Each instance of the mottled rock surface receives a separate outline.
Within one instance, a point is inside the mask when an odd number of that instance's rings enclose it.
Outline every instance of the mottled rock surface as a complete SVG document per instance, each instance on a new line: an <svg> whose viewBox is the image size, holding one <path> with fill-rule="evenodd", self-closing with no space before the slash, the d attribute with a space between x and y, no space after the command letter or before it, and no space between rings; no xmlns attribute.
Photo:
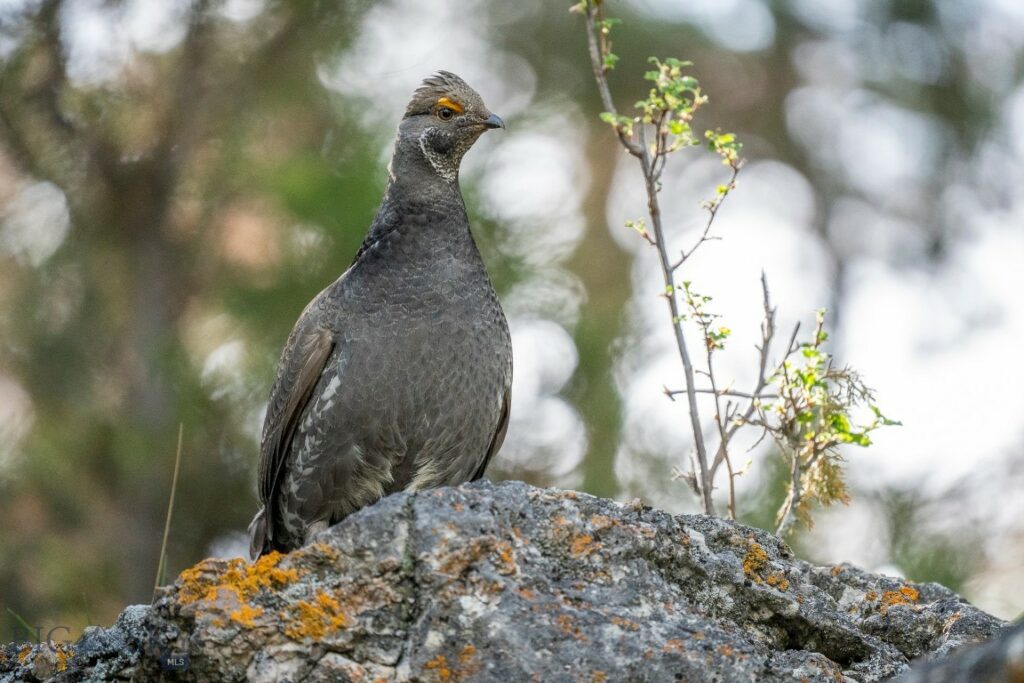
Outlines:
<svg viewBox="0 0 1024 683"><path fill-rule="evenodd" d="M1005 630L989 641L961 649L947 657L915 663L912 670L899 678L899 683L976 683L981 682L1024 683L1024 620Z"/></svg>
<svg viewBox="0 0 1024 683"><path fill-rule="evenodd" d="M818 567L794 558L785 543L762 531L700 514L679 516L566 491L535 489L523 483L479 483L410 495L396 494L321 534L319 543L287 555L269 554L253 565L240 560L207 560L182 573L152 607L128 607L112 628L89 630L76 645L60 649L7 646L0 660L0 681L38 680L469 681L880 681L902 674L913 657L941 658L958 646L988 639L1006 625L942 587L869 574L850 566Z"/></svg>

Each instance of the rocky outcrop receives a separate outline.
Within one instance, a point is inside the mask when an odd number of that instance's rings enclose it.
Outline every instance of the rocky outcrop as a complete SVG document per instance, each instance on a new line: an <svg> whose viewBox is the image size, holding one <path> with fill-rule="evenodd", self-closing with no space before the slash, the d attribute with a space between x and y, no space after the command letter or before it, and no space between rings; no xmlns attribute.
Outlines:
<svg viewBox="0 0 1024 683"><path fill-rule="evenodd" d="M1024 620L1011 628L1005 629L995 637L985 643L966 647L947 657L917 664L910 672L899 678L899 683L977 683L981 682L1004 683L1024 683Z"/></svg>
<svg viewBox="0 0 1024 683"><path fill-rule="evenodd" d="M940 586L869 574L847 565L821 567L796 559L785 544L767 532L700 515L674 516L639 505L626 506L574 492L536 489L520 483L478 484L392 496L323 533L316 544L287 555L271 554L252 564L239 560L206 560L182 573L153 606L128 607L112 628L88 630L78 643L65 648L7 646L0 666L0 681L68 680L445 681L881 681L903 674L914 657L942 658L960 645L988 639L1005 625Z"/></svg>

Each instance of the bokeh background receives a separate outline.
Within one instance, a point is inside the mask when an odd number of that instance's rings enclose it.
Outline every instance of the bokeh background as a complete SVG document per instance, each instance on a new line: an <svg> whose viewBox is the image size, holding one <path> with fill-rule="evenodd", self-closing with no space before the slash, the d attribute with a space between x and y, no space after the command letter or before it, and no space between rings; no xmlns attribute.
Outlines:
<svg viewBox="0 0 1024 683"><path fill-rule="evenodd" d="M511 322L516 362L512 428L489 475L644 501L676 512L695 511L697 501L672 469L686 464L690 448L684 407L663 397L662 386L682 386L653 251L622 223L645 213L640 175L601 121L580 19L564 0L391 0L377 3L292 0L2 0L0 9L0 626L8 634L17 617L42 626L108 623L126 603L148 601L156 571L179 422L184 425L184 456L169 547L169 576L207 555L240 555L243 531L254 511L258 435L276 358L303 304L347 267L381 197L394 130L411 90L434 69L452 69L478 88L509 129L487 135L465 160L461 180L477 237ZM716 226L724 240L703 246L687 274L735 332L717 372L744 385L752 376L760 310L759 272L766 270L784 328L828 306L834 354L862 371L886 412L904 423L879 433L873 448L848 452L852 505L818 513L816 527L791 539L801 555L817 562L851 561L872 570L942 582L1004 618L1024 610L1024 391L1024 190L1024 3L1013 0L608 0L608 12L625 20L613 36L621 61L610 81L623 110L643 95L647 55L689 58L710 99L697 124L737 132L748 163ZM670 237L681 244L703 224L699 204L727 172L712 155L696 149L673 158L663 194ZM777 455L762 444L741 484L741 519L768 528L783 494Z"/></svg>

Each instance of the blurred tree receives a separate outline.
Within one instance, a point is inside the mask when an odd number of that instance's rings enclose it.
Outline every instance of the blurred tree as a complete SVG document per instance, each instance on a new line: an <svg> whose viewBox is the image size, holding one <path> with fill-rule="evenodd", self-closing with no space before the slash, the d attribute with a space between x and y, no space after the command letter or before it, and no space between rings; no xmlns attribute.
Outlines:
<svg viewBox="0 0 1024 683"><path fill-rule="evenodd" d="M427 10L414 1L331 3L296 0L148 3L131 0L22 0L0 6L0 395L0 415L22 415L23 435L0 448L0 600L31 622L80 624L108 621L126 602L148 599L156 562L179 420L187 433L178 508L171 537L170 574L209 551L211 543L246 524L255 506L252 471L261 409L283 339L308 299L347 266L377 205L385 180L381 158L395 121L376 119L373 99L325 85L322 67L348 52L367 10L394 6L398 18ZM643 97L642 63L650 53L690 58L711 101L713 123L742 137L748 159L778 159L809 181L814 213L805 237L826 255L832 314L844 313L851 264L867 258L927 272L946 258L972 207L1006 205L1015 190L1012 157L992 131L1024 73L1019 37L992 2L981 9L931 0L834 3L792 2L685 3L642 0L617 4L616 53L636 71L611 75L623 106ZM587 294L572 333L580 359L566 393L585 422L588 451L571 481L596 494L624 492L616 460L626 445L620 341L632 334L622 310L649 296L630 292L633 263L617 244L607 211L619 166L592 86L583 33L567 2L479 0L430 4L471 24L488 51L474 63L532 73L535 84L527 113L535 126L578 129L585 230L566 266ZM143 5L172 15L161 49L132 49L105 73L70 49L85 31L94 42L111 39L110 26L146 20ZM492 219L474 225L501 290L529 274L522 263L495 258L502 226ZM690 497L658 452L641 493L681 508ZM374 51L405 42L423 29L405 26L370 37ZM466 47L438 38L430 56L456 59ZM549 469L524 470L512 462L507 469L541 484L553 481ZM380 72L421 66L402 64L380 58ZM840 358L844 334L840 318L835 347ZM568 120L549 103L572 105ZM468 187L470 202L489 199Z"/></svg>
<svg viewBox="0 0 1024 683"><path fill-rule="evenodd" d="M5 33L15 42L0 72L0 142L23 183L47 183L50 201L67 207L71 228L62 247L42 264L12 263L6 283L0 368L15 376L31 397L34 423L13 478L4 477L0 516L21 522L0 529L0 586L6 606L41 620L108 618L125 602L147 598L156 566L176 424L186 424L185 464L170 564L172 570L194 561L224 530L243 527L252 507L251 458L255 417L242 411L263 398L279 347L306 300L345 267L378 202L384 175L363 172L377 166L377 141L354 125L316 79L317 55L343 48L359 6L329 7L321 3L276 2L244 25L227 19L208 1L189 6L181 44L165 54L137 54L107 83L76 82L68 73L68 6L59 0L47 0L4 15ZM233 391L216 394L209 389L218 357L237 378Z"/></svg>

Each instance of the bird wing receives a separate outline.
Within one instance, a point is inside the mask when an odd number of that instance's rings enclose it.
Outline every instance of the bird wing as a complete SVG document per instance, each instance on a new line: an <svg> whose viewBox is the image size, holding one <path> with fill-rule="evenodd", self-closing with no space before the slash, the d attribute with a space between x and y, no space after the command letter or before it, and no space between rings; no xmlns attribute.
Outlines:
<svg viewBox="0 0 1024 683"><path fill-rule="evenodd" d="M296 328L286 347L268 408L261 446L260 477L260 496L266 507L269 519L276 487L280 479L290 445L301 416L321 375L334 347L333 335L328 331L320 328L304 326L300 324Z"/></svg>
<svg viewBox="0 0 1024 683"><path fill-rule="evenodd" d="M482 477L491 459L502 445L506 435L509 421L511 398L511 388L507 388L504 394L500 417L495 433L492 438L486 455L469 481L476 481Z"/></svg>

